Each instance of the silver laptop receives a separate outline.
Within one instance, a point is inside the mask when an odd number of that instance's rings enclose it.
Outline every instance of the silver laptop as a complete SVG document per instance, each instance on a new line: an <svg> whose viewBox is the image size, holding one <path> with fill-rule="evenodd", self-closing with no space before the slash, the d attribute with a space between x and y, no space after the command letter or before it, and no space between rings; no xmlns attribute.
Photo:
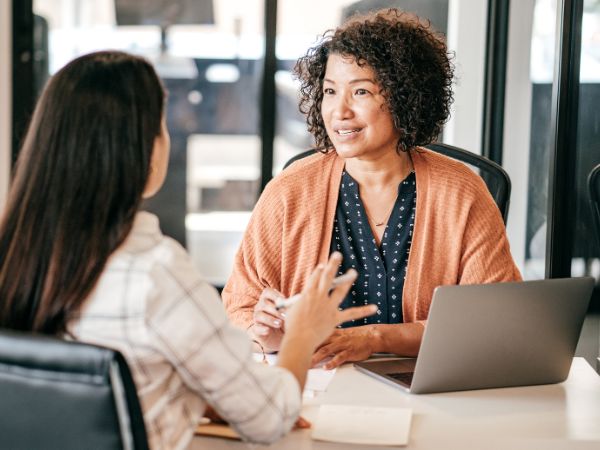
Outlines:
<svg viewBox="0 0 600 450"><path fill-rule="evenodd" d="M555 383L564 381L568 375L594 285L593 277L585 277L478 285L444 286L435 289L426 327L417 359L368 360L354 364L356 368L383 381L403 388L416 394Z"/></svg>

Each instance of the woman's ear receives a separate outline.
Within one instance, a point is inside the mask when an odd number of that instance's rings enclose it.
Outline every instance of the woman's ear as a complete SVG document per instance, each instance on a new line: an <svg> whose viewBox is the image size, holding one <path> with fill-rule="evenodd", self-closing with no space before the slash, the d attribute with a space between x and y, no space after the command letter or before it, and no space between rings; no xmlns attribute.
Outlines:
<svg viewBox="0 0 600 450"><path fill-rule="evenodd" d="M163 116L160 134L155 138L150 163L148 179L143 194L143 198L150 198L158 192L164 183L168 167L170 150L170 138L165 119Z"/></svg>

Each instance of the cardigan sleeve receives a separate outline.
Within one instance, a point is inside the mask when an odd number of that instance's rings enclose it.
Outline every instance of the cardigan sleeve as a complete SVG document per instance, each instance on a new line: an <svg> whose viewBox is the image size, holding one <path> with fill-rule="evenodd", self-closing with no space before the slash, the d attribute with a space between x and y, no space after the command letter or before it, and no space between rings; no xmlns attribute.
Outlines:
<svg viewBox="0 0 600 450"><path fill-rule="evenodd" d="M500 213L497 207L482 180L478 180L479 184L477 197L472 201L463 235L458 284L478 284L516 281L521 281L521 275L512 258L504 224Z"/></svg>
<svg viewBox="0 0 600 450"><path fill-rule="evenodd" d="M521 276L512 259L502 217L482 178L465 165L448 157L426 150L412 153L417 181L417 206L414 231L403 295L403 312L405 321L426 324L435 288L442 285L475 284L520 280Z"/></svg>
<svg viewBox="0 0 600 450"><path fill-rule="evenodd" d="M269 183L257 203L245 232L239 249L236 255L231 275L222 291L222 298L228 315L233 324L246 330L253 322L253 309L265 287L279 288L281 281L281 267L283 220L285 213L285 203L282 195L273 183Z"/></svg>

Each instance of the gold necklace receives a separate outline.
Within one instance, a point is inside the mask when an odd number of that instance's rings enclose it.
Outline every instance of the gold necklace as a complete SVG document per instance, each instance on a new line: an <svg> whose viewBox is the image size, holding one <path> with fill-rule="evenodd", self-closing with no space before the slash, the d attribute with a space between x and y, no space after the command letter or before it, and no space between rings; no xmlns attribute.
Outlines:
<svg viewBox="0 0 600 450"><path fill-rule="evenodd" d="M372 223L374 223L375 227L379 227L385 225L389 219L394 208L396 202L395 198L390 209L384 219L384 220L380 221L374 220L372 216L371 216L365 208L365 211L368 217Z"/></svg>

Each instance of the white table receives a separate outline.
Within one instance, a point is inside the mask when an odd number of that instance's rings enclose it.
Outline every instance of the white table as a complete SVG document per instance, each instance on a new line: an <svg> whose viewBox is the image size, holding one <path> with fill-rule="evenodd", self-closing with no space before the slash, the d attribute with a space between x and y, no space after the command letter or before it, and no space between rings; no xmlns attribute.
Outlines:
<svg viewBox="0 0 600 450"><path fill-rule="evenodd" d="M564 383L552 385L471 391L441 394L411 395L357 371L350 364L339 368L327 391L305 402L302 415L310 420L315 420L319 404L341 404L375 406L395 406L412 408L413 412L409 449L540 449L548 450L583 449L600 449L600 378L583 358L575 358L568 378ZM385 449L386 447L370 447L312 441L309 430L296 430L269 448L241 442L215 438L195 437L191 446L191 450L210 449L226 449L267 448L288 450L335 449Z"/></svg>

